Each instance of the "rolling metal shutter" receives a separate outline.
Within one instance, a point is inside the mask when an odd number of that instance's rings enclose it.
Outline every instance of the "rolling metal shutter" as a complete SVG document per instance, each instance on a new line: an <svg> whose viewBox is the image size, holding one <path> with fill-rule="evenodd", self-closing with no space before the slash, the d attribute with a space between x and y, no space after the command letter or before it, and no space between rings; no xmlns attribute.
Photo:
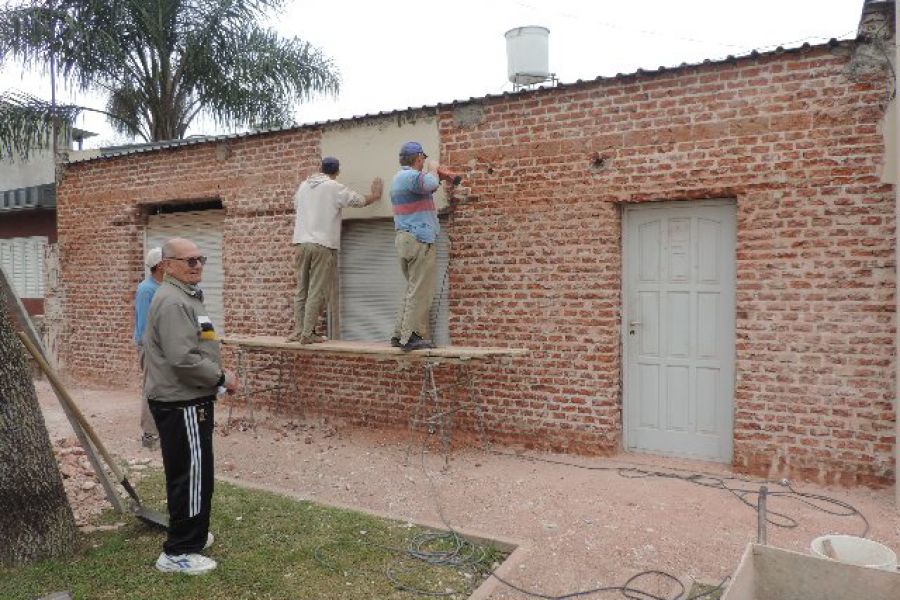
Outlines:
<svg viewBox="0 0 900 600"><path fill-rule="evenodd" d="M395 234L393 220L349 220L343 223L340 263L339 297L340 305L340 339L353 341L389 341L406 283L400 268L394 244ZM449 279L446 275L449 262L449 240L446 230L443 226L437 242L437 283L431 315L432 338L437 345L449 345L448 315Z"/></svg>
<svg viewBox="0 0 900 600"><path fill-rule="evenodd" d="M28 237L0 239L0 265L8 276L17 295L21 298L44 298L44 255L49 239L45 236Z"/></svg>
<svg viewBox="0 0 900 600"><path fill-rule="evenodd" d="M162 246L164 242L173 237L184 237L193 240L198 246L202 254L208 257L200 287L204 294L204 303L215 328L221 337L225 332L223 292L222 234L224 218L224 210L218 209L177 212L150 215L145 238L145 252L155 246Z"/></svg>

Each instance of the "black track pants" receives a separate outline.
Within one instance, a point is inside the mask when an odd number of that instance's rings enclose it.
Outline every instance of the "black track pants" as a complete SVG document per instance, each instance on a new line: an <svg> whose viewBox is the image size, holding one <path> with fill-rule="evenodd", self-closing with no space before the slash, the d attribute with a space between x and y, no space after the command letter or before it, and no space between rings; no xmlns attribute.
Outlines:
<svg viewBox="0 0 900 600"><path fill-rule="evenodd" d="M165 473L168 508L170 521L167 539L163 546L164 552L171 555L187 554L200 552L207 541L214 482L214 468L212 439L214 419L213 396L195 400L182 402L168 402L152 401L148 404L160 434L160 444Z"/></svg>

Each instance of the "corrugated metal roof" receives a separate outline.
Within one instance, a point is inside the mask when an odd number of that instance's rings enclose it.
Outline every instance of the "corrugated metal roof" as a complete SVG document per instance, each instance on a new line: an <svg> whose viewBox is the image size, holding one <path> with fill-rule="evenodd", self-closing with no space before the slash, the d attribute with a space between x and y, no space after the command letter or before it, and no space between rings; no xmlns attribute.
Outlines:
<svg viewBox="0 0 900 600"><path fill-rule="evenodd" d="M656 69L648 70L640 68L635 72L625 74L619 73L611 77L600 76L589 80L577 80L571 83L562 83L551 87L541 86L534 89L527 89L456 100L450 102L406 108L289 126L257 130L239 133L204 136L200 135L182 139L100 148L100 156L71 160L70 164L80 163L181 147L288 131L322 127L374 118L393 116L409 112L447 108L492 99L535 94L567 89L594 83L627 79L634 77L673 73L695 67L733 63L739 60L754 59L788 53L798 53L821 48L832 48L856 43L858 38L840 40L833 38L826 43L814 45L805 43L800 46L788 48L779 46L773 50L761 52L755 49L744 55L730 55L722 59L706 59L697 63L683 63L674 67L661 66Z"/></svg>

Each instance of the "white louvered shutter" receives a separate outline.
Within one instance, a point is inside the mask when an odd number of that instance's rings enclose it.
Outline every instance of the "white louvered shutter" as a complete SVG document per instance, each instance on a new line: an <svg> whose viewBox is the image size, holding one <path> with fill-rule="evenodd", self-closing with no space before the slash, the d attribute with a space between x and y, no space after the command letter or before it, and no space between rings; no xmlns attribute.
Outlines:
<svg viewBox="0 0 900 600"><path fill-rule="evenodd" d="M343 221L339 286L341 339L353 341L366 341L387 342L391 335L406 283L402 273L394 244L395 234L393 220L372 219ZM437 242L437 282L430 320L433 341L439 345L449 345L448 316L449 278L445 276L449 262L449 238L443 226Z"/></svg>
<svg viewBox="0 0 900 600"><path fill-rule="evenodd" d="M39 299L44 297L44 253L48 243L48 239L45 235L28 237L0 239L0 265L8 276L17 295L21 298Z"/></svg>
<svg viewBox="0 0 900 600"><path fill-rule="evenodd" d="M162 246L169 238L182 237L190 239L198 245L200 252L208 258L199 287L203 290L204 304L216 330L220 336L225 334L223 291L222 234L224 219L224 210L218 209L178 212L150 215L146 232L144 255L151 247Z"/></svg>

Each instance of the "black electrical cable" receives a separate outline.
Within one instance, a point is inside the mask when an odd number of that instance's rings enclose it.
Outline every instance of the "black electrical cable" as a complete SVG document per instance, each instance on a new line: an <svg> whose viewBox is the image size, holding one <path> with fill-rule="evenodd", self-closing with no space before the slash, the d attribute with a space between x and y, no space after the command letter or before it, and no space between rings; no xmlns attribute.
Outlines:
<svg viewBox="0 0 900 600"><path fill-rule="evenodd" d="M425 440L420 448L420 466L430 485L432 496L441 520L448 532L423 532L413 536L406 548L390 546L368 540L352 539L337 540L314 548L314 557L323 567L336 571L349 572L323 556L325 545L337 546L355 544L373 547L399 555L400 559L381 572L358 567L357 572L384 576L395 589L424 597L469 596L472 591L470 584L463 589L439 591L425 590L403 582L398 574L402 558L409 558L436 566L451 567L471 576L470 580L474 582L477 574L483 578L492 577L511 589L531 597L546 600L564 600L618 592L628 600L699 600L720 592L729 578L724 578L719 585L690 596L684 597L686 591L683 584L677 577L663 571L649 570L635 574L622 585L610 585L556 595L550 595L524 588L509 581L497 574L495 569L488 570L484 568L487 554L484 548L476 546L459 534L447 520L435 483L425 465ZM647 591L638 586L642 581L653 576L678 588L675 595L664 596ZM444 543L447 549L431 551L428 547Z"/></svg>
<svg viewBox="0 0 900 600"><path fill-rule="evenodd" d="M564 600L596 594L619 592L630 600L697 600L720 592L730 577L725 578L716 586L693 595L682 598L686 591L682 582L674 576L664 571L648 570L636 574L630 578L622 586L603 586L591 589L558 595L549 595L533 592L506 581L495 573L490 573L494 578L514 590L532 597L548 600ZM676 596L662 596L634 587L635 582L654 575L665 580L677 585L679 590Z"/></svg>
<svg viewBox="0 0 900 600"><path fill-rule="evenodd" d="M433 340L437 330L438 320L440 312L446 298L445 293L446 284L447 284L450 270L448 261L441 278L441 283L432 309L429 316L430 335ZM450 239L450 233L452 230L452 225L459 200L455 195L455 183L453 188L451 188L447 199L446 222L443 227L447 232L447 253L449 258L452 248L452 243ZM436 238L435 242L437 250L438 241Z"/></svg>
<svg viewBox="0 0 900 600"><path fill-rule="evenodd" d="M681 598L685 592L684 586L678 578L664 571L650 570L638 573L627 580L622 586L604 586L582 591L572 592L557 596L552 596L528 590L515 585L498 576L495 570L491 570L487 575L496 579L508 587L532 597L550 600L562 600L570 598L576 598L598 593L619 592L630 600L697 600L719 592L727 581L727 577L716 587L697 594L688 598ZM680 590L674 597L657 596L636 588L632 588L631 584L640 579L654 574L678 583ZM424 462L425 448L424 439L420 449L420 466L431 487L431 492L441 521L451 534L462 539L446 518L434 480L428 472Z"/></svg>
<svg viewBox="0 0 900 600"><path fill-rule="evenodd" d="M440 591L425 590L403 582L397 574L403 559L408 558L435 566L451 567L459 570L465 576L470 575L473 582L476 575L486 573L482 565L487 555L483 549L477 547L454 532L423 532L413 537L407 548L399 548L361 539L349 539L337 540L321 545L314 549L314 558L323 566L331 570L349 572L326 558L323 549L328 545L337 547L354 544L376 548L399 555L399 559L380 572L371 569L359 568L354 570L363 573L380 575L388 580L395 589L410 592L417 595L434 597L467 596L471 594L471 586L467 585L461 589ZM448 550L438 550L430 551L425 549L426 545L447 541L452 547Z"/></svg>
<svg viewBox="0 0 900 600"><path fill-rule="evenodd" d="M655 477L678 480L700 486L729 492L743 504L756 511L758 507L746 498L760 492L756 489L749 489L728 485L727 481L739 481L749 484L765 484L782 486L785 490L769 490L768 495L772 497L783 497L797 500L815 510L839 517L859 517L863 523L863 538L868 532L870 525L864 514L849 503L829 496L797 491L786 481L750 480L712 474L687 471L683 474L670 471L651 470L630 466L605 467L580 465L572 462L490 450L494 454L535 462L541 462L586 470L615 472L621 477L634 479ZM630 600L698 600L720 592L730 578L725 578L715 587L684 598L685 590L683 585L674 575L661 571L644 571L633 576L620 586L605 586L558 595L550 595L525 589L503 578L493 570L485 574L512 589L528 596L545 600L564 600L606 593L618 592ZM634 587L635 583L653 575L678 583L679 591L675 596L662 596ZM463 540L449 523L445 515L435 484L424 463L425 444L423 440L420 453L421 468L432 488L432 493L440 518L450 532L445 534L431 534L439 537L452 535L458 540ZM767 522L780 528L796 528L799 523L795 518L769 509L767 513ZM405 586L389 573L388 577L397 588L424 595L450 595L454 593L438 593L415 589ZM422 551L417 545L416 550L406 549L410 556L436 564L441 564L439 560L432 562L431 553Z"/></svg>
<svg viewBox="0 0 900 600"><path fill-rule="evenodd" d="M522 460L566 466L583 470L616 472L620 476L626 478L646 478L653 477L679 480L701 486L729 492L745 505L756 511L756 504L748 500L746 496L759 495L759 490L728 486L727 481L739 481L750 484L782 486L786 490L768 490L768 496L789 498L803 503L815 510L834 516L843 517L859 517L863 524L862 537L866 537L870 528L870 523L863 513L850 503L829 496L797 491L787 481L749 480L703 473L689 472L682 474L669 471L648 470L636 467L620 467L590 466L554 459L522 455L494 450L488 450L493 454L511 457ZM767 512L767 523L782 528L794 528L798 526L798 520L770 509Z"/></svg>

